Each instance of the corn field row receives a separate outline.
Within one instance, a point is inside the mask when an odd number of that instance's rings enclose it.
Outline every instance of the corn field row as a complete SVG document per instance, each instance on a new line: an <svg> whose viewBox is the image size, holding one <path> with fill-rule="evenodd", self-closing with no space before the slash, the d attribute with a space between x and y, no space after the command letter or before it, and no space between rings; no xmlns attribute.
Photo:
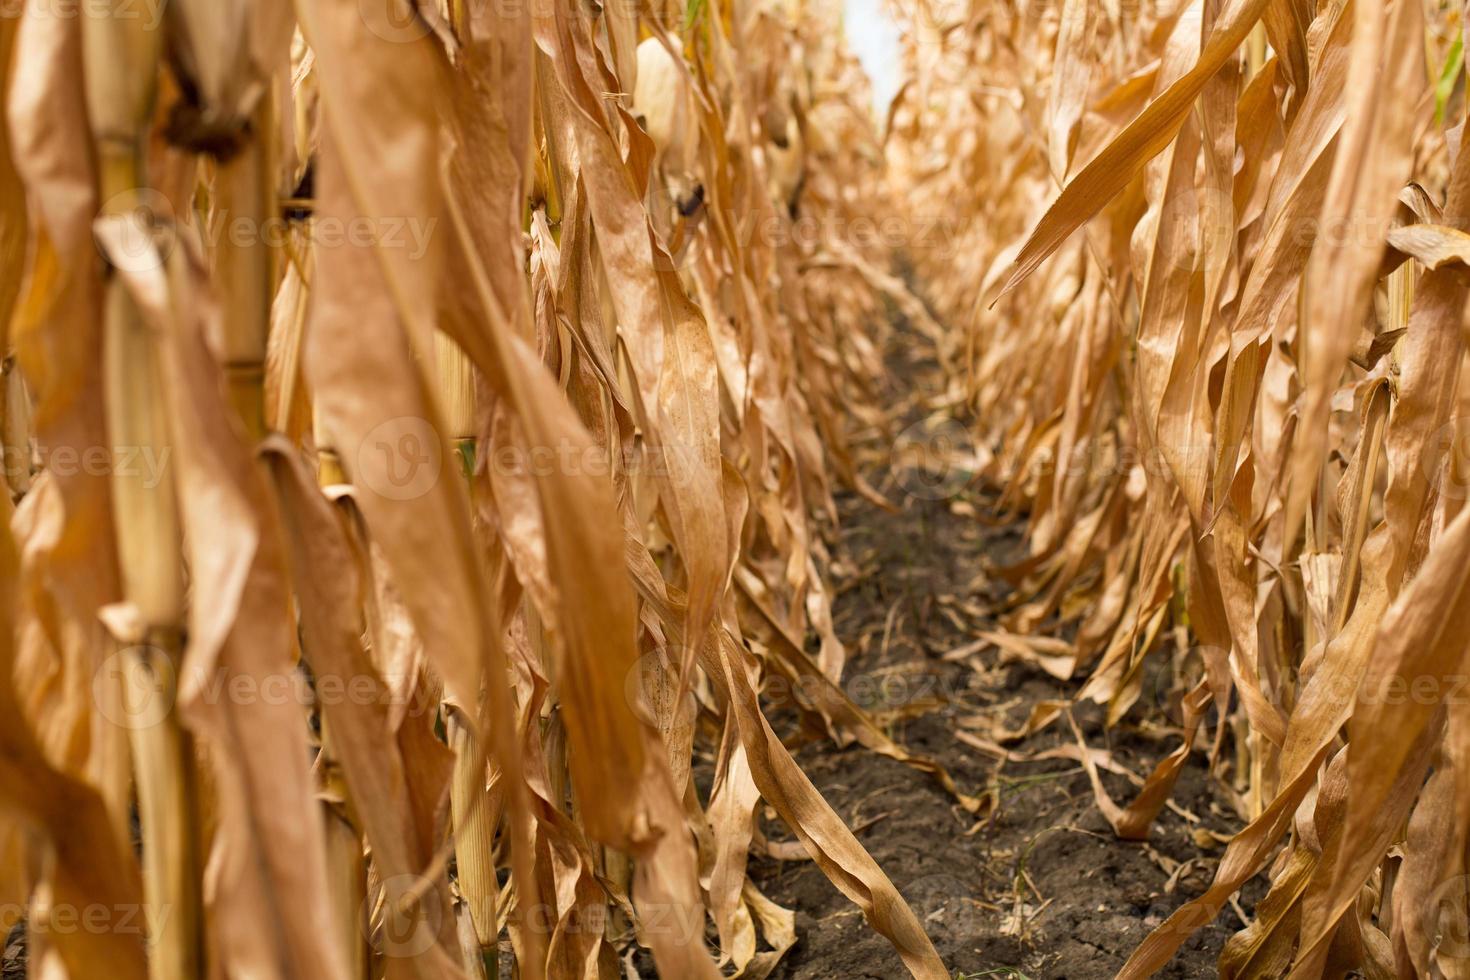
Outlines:
<svg viewBox="0 0 1470 980"><path fill-rule="evenodd" d="M28 2L0 21L6 76L3 320L7 323L6 474L19 505L5 514L0 857L6 909L24 909L33 977L496 977L503 933L521 977L615 976L632 938L665 977L766 976L795 940L793 911L766 899L745 875L759 800L776 810L821 870L922 977L946 975L921 927L884 873L805 777L761 713L756 692L774 674L834 690L810 708L833 735L909 759L835 691L845 652L831 629L812 520L830 508L831 479L858 480L844 454L841 406L878 367L867 331L885 293L917 306L873 251L790 233L798 212L830 222L880 208L879 149L862 79L823 10L721 4L409 3L404 0L176 0L165 7ZM695 741L715 756L713 788L701 799L690 777Z"/></svg>
<svg viewBox="0 0 1470 980"><path fill-rule="evenodd" d="M795 760L762 705L774 683L804 692L788 704L809 731L918 770L981 827L997 798L904 746L846 695L825 538L838 490L892 510L849 449L854 425L885 427L876 399L895 315L934 353L975 448L972 477L999 495L989 521L1024 521L1025 557L990 569L1012 587L1001 625L1016 642L1046 636L1045 666L1118 724L1168 701L1183 721L1132 799L1112 798L1085 743L1076 755L1117 838L1143 841L1187 766L1207 766L1242 819L1205 893L1181 905L1138 946L1121 975L1150 976L1259 874L1270 889L1219 956L1223 977L1470 977L1470 402L1462 390L1470 277L1470 161L1462 11L1434 0L1059 0L894 0L905 79L887 115L875 118L835 0L20 0L0 18L6 123L0 148L5 516L0 544L0 926L22 925L31 977L466 978L527 977L768 977L798 941L795 917L750 877L769 812L919 979L951 976L905 898Z"/></svg>
<svg viewBox="0 0 1470 980"><path fill-rule="evenodd" d="M986 479L1003 488L1002 509L1026 516L1029 546L1025 559L1002 570L1017 589L1006 624L1023 634L1052 619L1071 631L1059 668L1115 721L1162 690L1183 707L1184 735L1132 800L1112 800L1092 773L1099 806L1120 838L1143 839L1195 748L1234 793L1243 820L1205 894L1181 906L1136 949L1120 976L1150 976L1257 872L1268 872L1271 890L1220 955L1219 975L1233 977L1458 977L1470 970L1467 846L1470 842L1470 714L1464 689L1470 658L1470 404L1465 387L1470 209L1462 9L1419 0L1131 2L1068 1L934 4L913 14L905 43L910 76L892 111L891 153L914 210L962 213L953 241L913 252L922 283L953 333L953 386L973 410Z"/></svg>

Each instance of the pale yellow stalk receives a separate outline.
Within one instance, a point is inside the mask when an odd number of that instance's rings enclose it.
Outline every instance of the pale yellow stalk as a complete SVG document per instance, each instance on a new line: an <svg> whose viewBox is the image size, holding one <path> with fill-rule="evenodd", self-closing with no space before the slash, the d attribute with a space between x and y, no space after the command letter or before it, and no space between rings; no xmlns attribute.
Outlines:
<svg viewBox="0 0 1470 980"><path fill-rule="evenodd" d="M141 634L123 650L125 682L131 702L168 705L162 717L132 727L130 735L143 839L145 896L157 931L150 937L150 975L156 980L193 980L203 974L198 846L194 803L192 749L175 710L185 591L180 553L181 533L171 469L156 483L121 467L113 476L113 507L125 596L141 621ZM140 18L89 16L82 19L87 101L100 177L101 220L126 220L145 184L143 159L161 51L159 33ZM156 346L120 277L110 272L104 290L104 380L109 435L115 450L152 452L155 459L166 459L171 444Z"/></svg>

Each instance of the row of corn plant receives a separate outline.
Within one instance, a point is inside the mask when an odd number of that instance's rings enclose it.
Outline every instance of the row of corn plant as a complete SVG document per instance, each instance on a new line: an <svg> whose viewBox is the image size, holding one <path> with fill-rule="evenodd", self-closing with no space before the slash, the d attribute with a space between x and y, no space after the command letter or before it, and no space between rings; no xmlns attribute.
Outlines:
<svg viewBox="0 0 1470 980"><path fill-rule="evenodd" d="M818 693L792 706L820 727L929 772L974 810L941 767L903 751L840 692L845 651L832 630L817 525L838 479L871 496L845 451L843 403L878 367L871 333L888 297L912 305L880 247L842 230L881 201L880 151L863 81L824 2L473 3L468 0L189 0L68 6L29 0L0 20L6 123L0 148L0 323L6 324L5 471L13 496L0 537L0 906L23 919L31 975L76 978L497 977L508 955L518 977L611 977L649 964L668 977L767 976L795 941L794 913L765 898L746 873L767 805L919 978L946 975L922 927L888 878L802 772L761 711L763 680L779 676ZM695 755L714 760L709 780L693 779Z"/></svg>
<svg viewBox="0 0 1470 980"><path fill-rule="evenodd" d="M1258 873L1270 888L1219 957L1222 976L1465 976L1470 827L1470 715L1464 685L1470 663L1470 511L1466 507L1466 242L1470 183L1461 8L1433 1L960 3L901 3L909 77L890 115L889 156L917 210L961 215L943 246L913 251L930 297L956 329L953 383L973 412L975 439L1003 511L1025 516L1029 549L1003 572L1018 590L1006 624L1020 634L1043 629L1067 637L1058 673L1079 678L1078 698L1104 704L1110 724L1171 708L1174 746L1131 800L1114 801L1093 774L1099 804L1120 837L1145 838L1179 775L1197 756L1223 784L1243 821L1205 893L1181 906L1139 945L1121 975L1149 976Z"/></svg>

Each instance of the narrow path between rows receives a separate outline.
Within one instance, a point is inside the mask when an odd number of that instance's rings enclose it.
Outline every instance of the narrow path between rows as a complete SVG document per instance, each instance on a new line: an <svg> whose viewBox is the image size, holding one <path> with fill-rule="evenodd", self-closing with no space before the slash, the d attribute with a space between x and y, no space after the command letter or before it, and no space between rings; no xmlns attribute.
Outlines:
<svg viewBox="0 0 1470 980"><path fill-rule="evenodd" d="M958 473L912 481L894 463L892 433L958 429L944 408L940 376L929 343L900 327L887 350L889 431L859 432L856 450L868 480L901 508L890 514L852 492L839 496L840 526L830 531L836 633L849 650L843 688L909 750L938 759L968 794L994 793L995 807L977 821L923 773L855 745L844 748L799 732L789 713L771 705L771 717L785 721L800 764L910 901L952 972L963 976L1071 980L1112 977L1141 939L1183 901L1205 891L1223 849L1220 841L1240 825L1219 787L1205 777L1203 761L1187 768L1146 843L1119 841L1100 814L1065 714L1029 736L1020 736L1035 707L1074 696L1081 681L1058 681L1034 663L1007 655L979 634L995 630L1007 598L1007 584L989 571L1020 555L1021 526L992 524L995 496ZM773 975L790 978L894 978L906 975L896 954L810 861L752 857L752 877L764 892L797 912L798 942ZM1139 704L1158 717L1104 729L1098 705L1074 706L1073 716L1092 751L1105 750L1115 768L1143 776L1179 742L1162 705ZM1228 905L1215 923L1193 935L1161 977L1213 977L1219 949L1245 911ZM1127 802L1136 790L1125 774L1103 771L1103 783L1116 801ZM791 837L774 813L763 808L761 827L772 840Z"/></svg>

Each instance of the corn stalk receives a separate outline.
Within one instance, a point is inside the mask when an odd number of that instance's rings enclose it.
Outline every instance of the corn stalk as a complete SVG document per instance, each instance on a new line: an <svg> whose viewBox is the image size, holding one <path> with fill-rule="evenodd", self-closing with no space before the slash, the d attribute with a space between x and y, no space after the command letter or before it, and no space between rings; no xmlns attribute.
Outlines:
<svg viewBox="0 0 1470 980"><path fill-rule="evenodd" d="M157 931L151 940L150 974L157 980L184 980L199 976L202 968L199 856L191 743L174 710L183 640L184 590L177 505L171 472L153 488L120 470L113 480L112 496L126 601L132 606L141 628L123 641L125 692L134 704L162 705L161 717L149 718L129 731L143 840L145 893ZM160 55L159 35L134 18L84 17L81 34L86 62L86 95L99 171L100 222L150 221L154 214L132 210L146 184L144 159ZM115 272L106 279L104 306L104 379L109 437L114 447L166 459L171 445L156 344L123 282ZM145 255L155 243L141 241Z"/></svg>

